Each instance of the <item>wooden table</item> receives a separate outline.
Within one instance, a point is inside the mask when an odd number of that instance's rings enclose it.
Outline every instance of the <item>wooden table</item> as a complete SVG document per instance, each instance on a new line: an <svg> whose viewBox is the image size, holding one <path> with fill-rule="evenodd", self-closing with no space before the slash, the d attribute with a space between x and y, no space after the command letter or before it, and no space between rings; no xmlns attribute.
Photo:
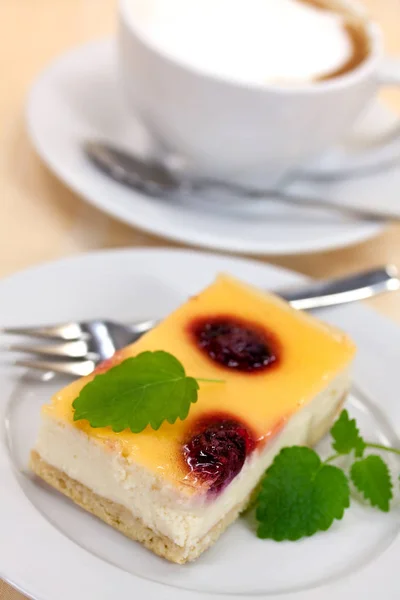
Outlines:
<svg viewBox="0 0 400 600"><path fill-rule="evenodd" d="M121 224L84 203L52 175L36 156L27 137L24 124L24 102L30 85L40 70L55 56L72 46L103 35L112 33L115 28L116 0L3 0L0 4L0 68L3 86L0 96L0 277L42 261L97 248L131 246L169 246L174 245ZM262 258L267 261L316 277L328 277L391 261L400 267L400 224L392 224L378 238L348 249L303 256ZM399 20L400 16L400 0L363 0L372 14L385 29L388 52L400 54ZM371 305L400 323L400 294L395 294L370 301ZM0 600L13 600L24 599L22 595L0 581ZM400 110L400 95L388 93L384 98Z"/></svg>

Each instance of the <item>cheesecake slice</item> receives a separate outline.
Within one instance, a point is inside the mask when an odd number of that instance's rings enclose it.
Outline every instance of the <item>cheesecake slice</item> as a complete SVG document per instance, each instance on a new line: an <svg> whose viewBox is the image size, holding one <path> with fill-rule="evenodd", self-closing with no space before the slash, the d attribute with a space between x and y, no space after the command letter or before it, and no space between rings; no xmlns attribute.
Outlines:
<svg viewBox="0 0 400 600"><path fill-rule="evenodd" d="M223 384L200 384L197 402L191 406L188 417L171 424L165 421L157 431L149 426L138 434L127 430L116 433L109 427L91 427L86 420L74 421L73 403L82 389L96 374L78 380L57 393L42 410L41 426L36 446L31 455L31 467L41 478L93 514L162 557L177 563L193 560L209 547L246 506L262 475L282 447L293 445L313 445L327 432L344 401L349 388L349 370L355 351L353 343L342 333L324 324L307 314L295 311L286 302L222 274L217 280L200 294L191 298L155 328L99 368L98 373L103 372L128 358L146 351L164 350L174 355L184 366L187 374L206 379L223 379Z"/></svg>

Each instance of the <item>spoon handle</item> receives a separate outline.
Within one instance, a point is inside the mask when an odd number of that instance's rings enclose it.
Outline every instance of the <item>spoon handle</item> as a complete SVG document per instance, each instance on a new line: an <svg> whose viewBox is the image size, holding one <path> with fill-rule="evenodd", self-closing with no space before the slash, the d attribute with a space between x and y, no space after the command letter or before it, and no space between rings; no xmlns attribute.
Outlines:
<svg viewBox="0 0 400 600"><path fill-rule="evenodd" d="M257 200L277 200L285 204L300 207L306 207L333 211L351 218L361 220L386 221L391 220L396 221L400 220L400 214L392 212L353 206L339 203L333 200L297 192L289 193L279 189L266 190L250 188L233 182L222 181L206 178L193 181L193 188L197 191L204 191L211 189L220 189L230 193L238 198ZM225 201L227 205L231 201L227 199Z"/></svg>
<svg viewBox="0 0 400 600"><path fill-rule="evenodd" d="M92 163L101 171L116 181L144 194L161 198L173 194L199 192L215 189L219 189L234 195L236 199L224 199L226 206L237 204L238 200L252 199L257 200L275 200L294 206L330 210L354 219L381 221L391 220L396 221L400 220L400 214L383 211L340 204L332 200L315 197L311 195L285 192L284 190L266 190L252 189L236 183L206 178L187 178L184 172L169 170L167 166L135 155L102 142L93 140L89 140L83 143L83 150Z"/></svg>
<svg viewBox="0 0 400 600"><path fill-rule="evenodd" d="M399 221L400 215L389 211L382 211L375 209L364 208L343 204L339 204L332 200L310 196L298 195L297 193L289 194L278 191L276 195L277 199L285 204L335 211L343 215L351 218L360 220L383 221Z"/></svg>

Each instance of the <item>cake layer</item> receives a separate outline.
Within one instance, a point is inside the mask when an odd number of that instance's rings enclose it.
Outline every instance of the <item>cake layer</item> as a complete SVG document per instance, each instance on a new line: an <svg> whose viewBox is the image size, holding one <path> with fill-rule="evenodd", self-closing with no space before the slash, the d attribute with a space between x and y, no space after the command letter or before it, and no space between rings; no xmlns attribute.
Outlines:
<svg viewBox="0 0 400 600"><path fill-rule="evenodd" d="M238 508L244 506L249 495L256 486L265 470L282 447L293 445L313 445L328 431L347 393L349 385L348 368L339 373L307 406L293 415L273 438L250 454L240 472L227 487L216 496L185 494L183 489L165 481L163 470L155 471L142 464L132 462L119 445L103 443L96 437L51 414L44 415L36 449L37 453L47 466L42 468L34 467L38 474L55 487L62 488L60 477L76 482L92 492L91 500L77 500L72 487L61 490L87 509L129 536L142 542L158 553L179 563L194 558L219 535L230 521L229 515L237 514ZM124 508L126 517L120 523L99 506L99 498ZM157 540L169 540L164 552L158 541L152 546L143 532L143 527L153 532ZM63 475L57 478L42 475L51 466ZM124 524L127 518L131 525ZM206 538L212 541L205 543Z"/></svg>
<svg viewBox="0 0 400 600"><path fill-rule="evenodd" d="M93 376L74 382L55 396L50 404L43 408L43 415L53 420L56 428L65 424L66 430L74 433L73 439L86 439L78 435L79 430L93 441L93 449L99 444L104 446L106 456L120 456L126 465L132 465L132 472L149 473L168 490L173 485L180 496L202 495L216 483L197 476L183 450L196 434L199 422L222 419L246 431L254 458L269 448L272 439L298 412L302 412L315 397L323 393L349 365L354 355L354 346L344 334L323 324L311 316L294 310L285 302L226 276L221 276L199 295L192 298L139 340L119 353L113 363L146 351L164 350L174 355L184 366L187 374L199 378L224 380L221 384L201 383L197 403L191 406L188 418L183 421L178 420L172 425L166 422L156 431L148 427L139 434L126 430L117 434L108 427L92 428L87 421L74 422L72 403ZM56 437L54 438L54 452L58 453ZM250 454L247 444L245 454ZM247 464L253 464L248 456Z"/></svg>
<svg viewBox="0 0 400 600"><path fill-rule="evenodd" d="M213 544L229 525L233 522L246 507L249 499L245 500L241 505L235 507L219 522L195 545L189 549L177 545L167 537L156 533L144 525L140 519L134 517L131 512L121 505L105 498L95 493L87 487L76 481L58 469L45 462L35 450L31 452L31 469L46 482L86 510L99 518L133 540L141 543L147 548L156 554L178 564L182 564L195 559Z"/></svg>

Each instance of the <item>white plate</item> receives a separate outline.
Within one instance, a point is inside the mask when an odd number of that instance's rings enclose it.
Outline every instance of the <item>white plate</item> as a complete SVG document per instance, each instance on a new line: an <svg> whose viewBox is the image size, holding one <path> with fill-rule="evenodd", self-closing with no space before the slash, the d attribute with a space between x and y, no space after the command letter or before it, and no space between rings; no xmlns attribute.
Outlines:
<svg viewBox="0 0 400 600"><path fill-rule="evenodd" d="M114 42L101 40L73 50L56 60L37 80L30 95L28 105L28 122L31 138L39 154L57 176L87 201L120 220L154 234L188 244L234 252L258 254L285 254L325 250L356 243L375 235L382 229L382 224L370 222L358 222L336 215L331 212L289 207L274 201L252 203L244 201L237 209L229 209L216 197L160 200L130 190L112 181L95 169L85 158L80 148L82 141L90 137L106 139L138 153L148 153L154 151L153 145L140 123L125 106L118 82ZM365 194L367 205L381 203L382 194L372 194L376 177L382 190L381 176L376 174L364 179L359 179L333 186L327 185L305 186L304 192L341 199L362 205ZM394 119L393 115L374 110L370 117L360 125L356 144L366 143L367 133L372 129L383 135ZM384 202L392 211L394 203L397 207L400 185L400 168L393 182L390 174L384 176Z"/></svg>
<svg viewBox="0 0 400 600"><path fill-rule="evenodd" d="M335 524L330 531L296 543L279 543L258 540L251 530L251 522L241 518L224 534L214 547L194 563L181 567L160 559L78 508L63 497L31 479L27 466L29 451L35 440L39 419L39 408L55 389L55 384L43 384L3 366L0 370L0 484L0 575L34 598L39 600L107 600L117 597L157 600L212 600L237 595L248 600L255 596L284 600L374 600L384 593L385 600L398 600L400 593L400 582L397 571L400 546L398 514L395 510L387 515L355 503L342 521ZM297 275L260 263L191 251L147 250L138 249L89 254L49 264L20 273L0 282L0 312L3 325L27 324L106 316L127 321L165 314L211 281L219 271L229 272L263 288L274 288L302 281ZM358 394L347 404L368 437L395 443L400 429L400 405L398 401L398 349L400 345L400 328L360 305L322 312L323 317L347 330L360 345L355 369L357 382L368 391L371 401Z"/></svg>

